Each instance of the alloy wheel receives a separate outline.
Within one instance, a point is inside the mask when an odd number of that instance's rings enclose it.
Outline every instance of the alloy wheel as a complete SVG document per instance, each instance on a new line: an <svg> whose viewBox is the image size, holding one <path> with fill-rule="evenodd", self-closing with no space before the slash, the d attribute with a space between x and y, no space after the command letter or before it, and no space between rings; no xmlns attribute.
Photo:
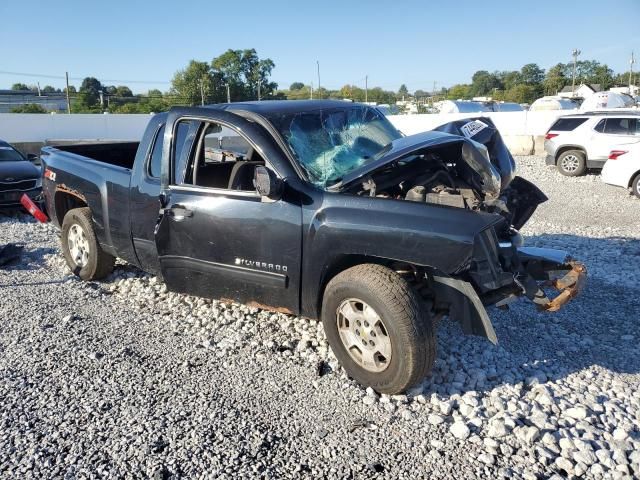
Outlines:
<svg viewBox="0 0 640 480"><path fill-rule="evenodd" d="M368 371L378 373L383 371L389 366L392 356L392 346L388 331L381 318L371 306L359 299L351 298L342 302L338 308L336 314L337 327L342 344L354 361L361 367Z"/></svg>

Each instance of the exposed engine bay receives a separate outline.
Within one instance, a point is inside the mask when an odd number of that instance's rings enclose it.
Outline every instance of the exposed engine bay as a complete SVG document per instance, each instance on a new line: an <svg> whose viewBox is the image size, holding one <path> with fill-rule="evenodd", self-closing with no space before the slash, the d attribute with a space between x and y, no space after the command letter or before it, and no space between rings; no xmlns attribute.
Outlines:
<svg viewBox="0 0 640 480"><path fill-rule="evenodd" d="M465 120L448 124L440 128L456 135L431 132L434 137L428 146L404 154L362 177L359 182L354 182L345 189L355 194L418 202L500 214L507 220L506 224L518 230L528 220L539 204L548 199L534 184L514 175L515 163L490 119L481 120ZM464 137L464 132L474 132L473 138Z"/></svg>

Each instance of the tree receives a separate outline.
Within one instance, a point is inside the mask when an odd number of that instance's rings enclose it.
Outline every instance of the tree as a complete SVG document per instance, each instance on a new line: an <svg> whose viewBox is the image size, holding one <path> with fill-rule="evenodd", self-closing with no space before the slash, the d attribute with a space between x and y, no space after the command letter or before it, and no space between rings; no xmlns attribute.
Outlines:
<svg viewBox="0 0 640 480"><path fill-rule="evenodd" d="M151 89L147 92L147 96L150 97L155 97L160 98L163 96L162 92L158 89Z"/></svg>
<svg viewBox="0 0 640 480"><path fill-rule="evenodd" d="M104 89L99 80L93 77L87 77L83 79L79 91L82 103L90 107L97 105L99 98L99 92Z"/></svg>
<svg viewBox="0 0 640 480"><path fill-rule="evenodd" d="M547 95L556 95L560 91L567 85L568 81L567 77L565 75L566 69L566 65L559 63L548 69L543 83L544 87L544 90Z"/></svg>
<svg viewBox="0 0 640 480"><path fill-rule="evenodd" d="M539 85L535 85L519 84L504 92L504 100L506 101L518 103L532 103L538 96Z"/></svg>
<svg viewBox="0 0 640 480"><path fill-rule="evenodd" d="M503 87L496 73L490 73L487 71L482 70L474 73L472 77L472 83L470 92L471 96L481 96L491 94L495 88L502 89Z"/></svg>
<svg viewBox="0 0 640 480"><path fill-rule="evenodd" d="M130 88L126 86L118 86L115 91L115 95L119 97L133 97L133 94Z"/></svg>
<svg viewBox="0 0 640 480"><path fill-rule="evenodd" d="M46 85L46 86L42 88L42 93L48 94L57 93L61 93L61 91L60 89L56 89L53 87L49 85Z"/></svg>
<svg viewBox="0 0 640 480"><path fill-rule="evenodd" d="M521 76L521 80L524 84L529 85L539 85L543 82L544 78L544 70L534 63L530 63L523 66L520 72Z"/></svg>
<svg viewBox="0 0 640 480"><path fill-rule="evenodd" d="M287 99L292 100L296 100L309 99L311 95L311 91L310 87L306 85L299 89L291 89L285 94Z"/></svg>
<svg viewBox="0 0 640 480"><path fill-rule="evenodd" d="M47 110L40 105L33 103L25 104L11 108L11 113L48 113Z"/></svg>
<svg viewBox="0 0 640 480"><path fill-rule="evenodd" d="M404 98L409 96L409 92L405 84L402 84L399 89L397 93L397 98L400 99L404 99Z"/></svg>
<svg viewBox="0 0 640 480"><path fill-rule="evenodd" d="M11 86L11 90L18 91L29 91L31 90L30 87L25 84L21 83L15 83Z"/></svg>
<svg viewBox="0 0 640 480"><path fill-rule="evenodd" d="M498 74L498 79L502 85L503 89L507 90L523 82L522 76L519 71L503 71Z"/></svg>
<svg viewBox="0 0 640 480"><path fill-rule="evenodd" d="M260 60L255 49L235 50L230 49L212 60L211 67L215 83L224 86L228 85L232 100L238 101L268 97L274 94L277 88L277 83L268 81L275 64L271 59Z"/></svg>
<svg viewBox="0 0 640 480"><path fill-rule="evenodd" d="M75 86L71 85L69 87L69 92L70 94L74 94L77 93ZM66 94L67 93L67 89L66 87L61 91Z"/></svg>
<svg viewBox="0 0 640 480"><path fill-rule="evenodd" d="M613 70L608 67L605 63L604 65L597 65L593 70L592 76L589 79L589 83L598 84L600 85L603 91L609 89L614 83L614 77Z"/></svg>
<svg viewBox="0 0 640 480"><path fill-rule="evenodd" d="M472 86L464 84L456 84L449 89L447 94L447 98L452 100L463 99L471 99L471 92Z"/></svg>
<svg viewBox="0 0 640 480"><path fill-rule="evenodd" d="M290 87L290 90L300 90L304 88L304 84L300 82L293 82Z"/></svg>
<svg viewBox="0 0 640 480"><path fill-rule="evenodd" d="M215 88L214 81L210 66L207 62L203 62L191 60L186 68L177 72L172 81L171 93L180 97L189 105L194 105L203 103L210 103L211 99L215 97L215 101L220 101L220 97L215 95Z"/></svg>
<svg viewBox="0 0 640 480"><path fill-rule="evenodd" d="M419 89L414 92L414 96L417 98L431 97L431 93L420 89Z"/></svg>

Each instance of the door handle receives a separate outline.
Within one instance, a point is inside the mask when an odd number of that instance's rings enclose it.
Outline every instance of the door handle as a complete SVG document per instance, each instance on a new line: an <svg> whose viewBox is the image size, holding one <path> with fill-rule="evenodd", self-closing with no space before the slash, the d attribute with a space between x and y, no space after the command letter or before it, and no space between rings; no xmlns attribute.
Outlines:
<svg viewBox="0 0 640 480"><path fill-rule="evenodd" d="M185 208L181 206L176 206L168 208L162 209L164 214L168 216L172 217L176 220L182 220L185 218L193 216L193 211Z"/></svg>

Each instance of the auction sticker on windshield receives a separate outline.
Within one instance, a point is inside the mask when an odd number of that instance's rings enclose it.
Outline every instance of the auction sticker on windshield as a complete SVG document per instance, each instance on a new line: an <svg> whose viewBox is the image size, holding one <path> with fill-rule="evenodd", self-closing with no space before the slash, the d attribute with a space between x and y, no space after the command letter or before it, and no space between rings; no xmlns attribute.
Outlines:
<svg viewBox="0 0 640 480"><path fill-rule="evenodd" d="M475 136L479 132L489 126L487 124L479 120L474 120L462 126L461 129L464 135L468 138Z"/></svg>

